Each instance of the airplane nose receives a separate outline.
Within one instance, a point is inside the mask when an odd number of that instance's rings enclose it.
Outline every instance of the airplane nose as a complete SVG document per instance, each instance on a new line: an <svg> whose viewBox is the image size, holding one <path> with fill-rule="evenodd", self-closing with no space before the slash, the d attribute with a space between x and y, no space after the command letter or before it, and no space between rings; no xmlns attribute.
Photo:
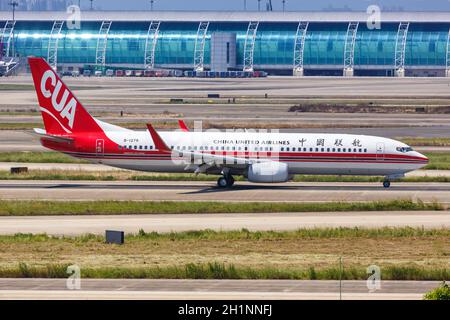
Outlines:
<svg viewBox="0 0 450 320"><path fill-rule="evenodd" d="M420 153L418 153L418 157L420 157L423 162L424 160L424 164L423 166L427 165L429 162L429 158L426 156Z"/></svg>

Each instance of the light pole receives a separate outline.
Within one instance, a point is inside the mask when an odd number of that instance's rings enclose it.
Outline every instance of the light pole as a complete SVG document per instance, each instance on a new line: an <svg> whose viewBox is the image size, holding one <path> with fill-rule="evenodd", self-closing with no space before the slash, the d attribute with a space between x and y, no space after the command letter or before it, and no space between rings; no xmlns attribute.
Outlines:
<svg viewBox="0 0 450 320"><path fill-rule="evenodd" d="M93 11L93 1L95 0L90 0L90 11Z"/></svg>
<svg viewBox="0 0 450 320"><path fill-rule="evenodd" d="M18 1L12 0L9 4L12 8L13 18L13 22L12 37L13 38L8 41L11 41L11 53L7 53L11 55L10 56L14 57L15 55L14 37L14 33L15 15L15 10L18 5L19 5Z"/></svg>
<svg viewBox="0 0 450 320"><path fill-rule="evenodd" d="M8 4L12 7L13 17L13 23L15 20L15 10L18 5L19 5L18 1L12 1Z"/></svg>
<svg viewBox="0 0 450 320"><path fill-rule="evenodd" d="M258 11L260 11L260 4L261 0L258 0Z"/></svg>
<svg viewBox="0 0 450 320"><path fill-rule="evenodd" d="M244 11L248 10L247 9L247 0L244 0Z"/></svg>
<svg viewBox="0 0 450 320"><path fill-rule="evenodd" d="M283 12L285 12L285 8L286 0L282 0L283 8Z"/></svg>
<svg viewBox="0 0 450 320"><path fill-rule="evenodd" d="M154 0L150 0L151 11L155 10L154 9Z"/></svg>

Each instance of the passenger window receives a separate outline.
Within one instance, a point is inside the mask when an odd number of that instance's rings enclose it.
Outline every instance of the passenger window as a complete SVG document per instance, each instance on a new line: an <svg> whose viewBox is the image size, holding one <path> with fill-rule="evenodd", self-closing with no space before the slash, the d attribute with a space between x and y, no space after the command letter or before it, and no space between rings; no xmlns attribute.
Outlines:
<svg viewBox="0 0 450 320"><path fill-rule="evenodd" d="M135 144L134 149L137 150L137 146Z"/></svg>
<svg viewBox="0 0 450 320"><path fill-rule="evenodd" d="M341 149L339 148L338 147L337 152L341 152Z"/></svg>
<svg viewBox="0 0 450 320"><path fill-rule="evenodd" d="M287 146L286 151L290 151L290 148L288 147Z"/></svg>
<svg viewBox="0 0 450 320"><path fill-rule="evenodd" d="M346 148L343 148L343 152L346 152Z"/></svg>
<svg viewBox="0 0 450 320"><path fill-rule="evenodd" d="M314 151L313 150L313 148L310 148L310 152Z"/></svg>
<svg viewBox="0 0 450 320"><path fill-rule="evenodd" d="M327 152L330 152L330 148L327 148Z"/></svg>
<svg viewBox="0 0 450 320"><path fill-rule="evenodd" d="M148 147L150 148L151 151L153 148L153 146Z"/></svg>
<svg viewBox="0 0 450 320"><path fill-rule="evenodd" d="M321 148L321 152L324 152L324 148Z"/></svg>
<svg viewBox="0 0 450 320"><path fill-rule="evenodd" d="M335 152L337 150L334 148L333 147L332 152Z"/></svg>
<svg viewBox="0 0 450 320"><path fill-rule="evenodd" d="M320 150L317 148L315 148L315 151L318 152Z"/></svg>
<svg viewBox="0 0 450 320"><path fill-rule="evenodd" d="M355 147L354 150L355 154L357 151L357 149Z"/></svg>
<svg viewBox="0 0 450 320"><path fill-rule="evenodd" d="M364 152L367 152L367 149L364 149Z"/></svg>

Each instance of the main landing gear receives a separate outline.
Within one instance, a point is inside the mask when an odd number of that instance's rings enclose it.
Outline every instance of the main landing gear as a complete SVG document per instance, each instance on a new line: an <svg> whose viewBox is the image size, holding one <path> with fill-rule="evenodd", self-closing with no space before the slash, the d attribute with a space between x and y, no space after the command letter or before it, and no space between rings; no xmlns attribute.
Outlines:
<svg viewBox="0 0 450 320"><path fill-rule="evenodd" d="M229 174L221 177L217 180L217 184L219 188L229 188L233 186L234 182L234 178L230 175Z"/></svg>

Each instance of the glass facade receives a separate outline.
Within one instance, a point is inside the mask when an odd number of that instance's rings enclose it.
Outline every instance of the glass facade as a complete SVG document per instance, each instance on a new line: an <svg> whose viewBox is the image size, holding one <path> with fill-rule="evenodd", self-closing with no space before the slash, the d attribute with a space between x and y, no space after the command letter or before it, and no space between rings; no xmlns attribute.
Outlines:
<svg viewBox="0 0 450 320"><path fill-rule="evenodd" d="M254 65L274 69L291 69L293 64L295 35L297 27L297 23L273 23L265 22L259 24L254 51ZM345 40L347 27L347 23L309 23L304 50L304 67L335 68L343 65ZM412 23L408 31L405 66L441 67L445 66L448 31L450 24L438 23ZM155 66L165 66L187 68L193 64L194 51L198 22L162 22L155 52ZM355 68L373 68L392 67L394 63L395 46L398 24L390 23L383 24L381 30L369 30L363 22L358 29L355 46ZM107 44L106 64L126 64L143 65L146 39L149 23L139 22L112 22ZM95 63L96 46L101 22L83 22L80 30L68 30L65 25L59 40L58 63L70 63L91 64ZM18 21L15 28L14 49L19 56L38 56L47 57L49 38L53 22ZM216 31L237 33L237 64L242 65L245 39L248 23L212 22L209 27L206 39L204 64L210 64L210 42L211 34ZM6 23L0 20L0 25Z"/></svg>

